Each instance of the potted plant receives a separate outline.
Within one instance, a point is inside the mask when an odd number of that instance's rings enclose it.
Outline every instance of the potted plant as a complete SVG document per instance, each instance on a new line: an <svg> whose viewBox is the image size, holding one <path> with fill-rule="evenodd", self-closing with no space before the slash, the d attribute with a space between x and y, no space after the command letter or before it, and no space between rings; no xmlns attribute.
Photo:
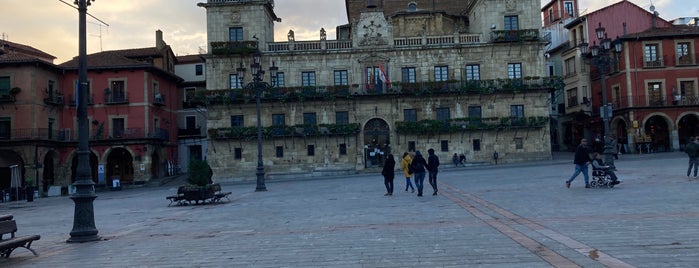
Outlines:
<svg viewBox="0 0 699 268"><path fill-rule="evenodd" d="M185 190L185 198L189 201L205 201L213 197L213 191L211 186L213 173L208 162L200 160L191 160L188 167L189 175L186 182L189 184Z"/></svg>
<svg viewBox="0 0 699 268"><path fill-rule="evenodd" d="M27 178L25 178L25 187L27 202L33 202L34 196L34 179L29 177Z"/></svg>

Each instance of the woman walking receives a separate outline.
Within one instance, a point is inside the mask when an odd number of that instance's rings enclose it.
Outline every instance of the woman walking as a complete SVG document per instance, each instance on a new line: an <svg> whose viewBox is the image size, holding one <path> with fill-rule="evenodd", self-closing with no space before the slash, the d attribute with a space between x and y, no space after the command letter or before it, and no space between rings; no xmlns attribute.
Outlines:
<svg viewBox="0 0 699 268"><path fill-rule="evenodd" d="M394 158L392 154L389 154L386 161L385 162L383 167L382 174L384 178L384 184L388 192L384 195L387 196L391 196L393 192L394 186L393 182L394 180L395 173L394 172L396 163Z"/></svg>
<svg viewBox="0 0 699 268"><path fill-rule="evenodd" d="M409 173L409 167L412 162L412 158L410 156L408 152L404 152L401 162L401 167L406 179L406 183L405 192L407 192L409 187L410 188L412 193L416 192L411 182L411 178L412 174Z"/></svg>

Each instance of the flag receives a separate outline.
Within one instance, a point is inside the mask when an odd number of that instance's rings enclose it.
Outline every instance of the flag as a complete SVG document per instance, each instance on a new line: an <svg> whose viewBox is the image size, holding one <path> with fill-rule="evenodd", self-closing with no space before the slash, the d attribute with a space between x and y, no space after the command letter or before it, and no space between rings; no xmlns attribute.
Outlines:
<svg viewBox="0 0 699 268"><path fill-rule="evenodd" d="M382 65L380 63L379 68L379 77L390 89L390 81L387 76L386 77L385 71Z"/></svg>

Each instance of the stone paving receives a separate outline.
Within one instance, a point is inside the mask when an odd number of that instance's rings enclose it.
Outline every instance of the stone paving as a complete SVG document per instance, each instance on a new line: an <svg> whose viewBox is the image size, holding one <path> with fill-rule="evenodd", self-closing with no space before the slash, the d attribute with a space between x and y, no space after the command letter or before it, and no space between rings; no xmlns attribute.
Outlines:
<svg viewBox="0 0 699 268"><path fill-rule="evenodd" d="M0 260L0 267L699 267L699 197L699 180L686 178L687 157L681 152L644 155L623 155L617 162L619 176L623 183L612 189L585 189L581 174L568 190L563 183L573 172L572 153L554 154L554 160L522 164L477 166L463 168L443 167L439 174L440 194L434 197L427 181L424 198L404 192L405 180L398 174L394 196L384 196L383 180L378 173L315 179L302 179L266 182L268 192L254 192L255 184L223 184L223 190L233 192L231 201L222 204L167 207L165 196L176 193L176 186L131 189L113 192L99 192L94 204L96 225L101 241L76 244L65 243L72 228L74 204L69 197L40 198L32 202L21 201L0 204L0 214L14 214L21 235L40 234L42 239L32 245L39 257L20 247L9 258Z"/></svg>

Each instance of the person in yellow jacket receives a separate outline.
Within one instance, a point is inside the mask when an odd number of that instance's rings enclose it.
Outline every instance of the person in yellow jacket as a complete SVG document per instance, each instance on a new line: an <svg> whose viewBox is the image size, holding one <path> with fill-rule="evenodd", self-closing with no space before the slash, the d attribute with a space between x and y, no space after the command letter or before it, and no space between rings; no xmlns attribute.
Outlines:
<svg viewBox="0 0 699 268"><path fill-rule="evenodd" d="M409 152L404 152L403 157L401 161L401 167L404 174L406 178L406 184L405 191L407 192L409 187L410 188L412 193L416 192L411 182L412 173L411 175L409 172L409 167L412 161L412 157L411 159Z"/></svg>

